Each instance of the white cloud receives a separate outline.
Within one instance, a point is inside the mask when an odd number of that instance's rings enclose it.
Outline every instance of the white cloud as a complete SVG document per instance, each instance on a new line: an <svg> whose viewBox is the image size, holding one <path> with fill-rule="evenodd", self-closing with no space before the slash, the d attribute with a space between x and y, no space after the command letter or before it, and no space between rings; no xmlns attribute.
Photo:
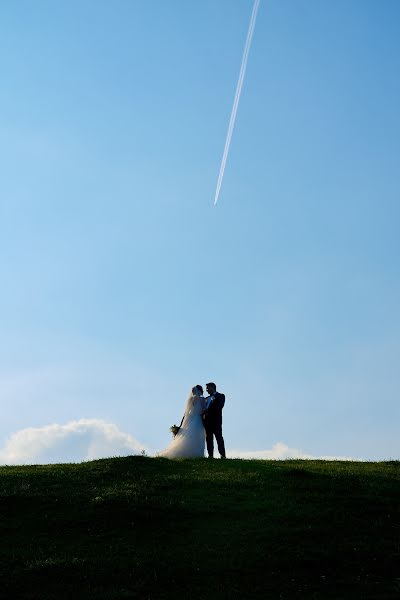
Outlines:
<svg viewBox="0 0 400 600"><path fill-rule="evenodd" d="M41 427L23 429L12 434L7 440L5 445L0 451L0 464L46 464L68 462L78 462L100 458L138 454L144 450L148 455L155 454L147 448L131 435L120 430L115 424L106 422L100 419L82 419L60 424L52 424ZM291 448L282 442L278 442L270 449L254 451L228 450L227 455L231 458L275 460L280 460L289 458L304 459L347 460L354 460L349 457L339 456L321 456L317 457L295 448Z"/></svg>
<svg viewBox="0 0 400 600"><path fill-rule="evenodd" d="M0 451L0 464L44 464L62 462L77 462L99 458L114 456L137 454L147 449L131 435L122 431L114 424L98 419L81 419L62 424L52 424L41 427L23 429L11 435L6 442L5 446Z"/></svg>
<svg viewBox="0 0 400 600"><path fill-rule="evenodd" d="M282 442L278 442L270 449L265 450L253 451L231 450L226 453L231 458L255 459L279 460L292 458L297 459L310 459L333 460L360 460L343 456L315 456L305 453L301 450L295 448L291 448Z"/></svg>

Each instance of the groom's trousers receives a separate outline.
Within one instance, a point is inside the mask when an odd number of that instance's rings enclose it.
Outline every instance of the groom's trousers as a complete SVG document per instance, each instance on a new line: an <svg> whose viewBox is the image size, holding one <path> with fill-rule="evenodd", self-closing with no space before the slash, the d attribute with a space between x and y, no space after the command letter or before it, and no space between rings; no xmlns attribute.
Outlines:
<svg viewBox="0 0 400 600"><path fill-rule="evenodd" d="M218 450L222 458L226 458L224 440L222 434L222 425L217 424L213 424L213 427L206 427L206 439L207 451L210 458L213 458L214 450L214 434L216 439L217 443Z"/></svg>

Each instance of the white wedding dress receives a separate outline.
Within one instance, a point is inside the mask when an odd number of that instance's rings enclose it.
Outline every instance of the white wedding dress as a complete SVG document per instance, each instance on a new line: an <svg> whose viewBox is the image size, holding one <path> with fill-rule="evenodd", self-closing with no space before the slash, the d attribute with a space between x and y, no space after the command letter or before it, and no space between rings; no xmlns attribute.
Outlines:
<svg viewBox="0 0 400 600"><path fill-rule="evenodd" d="M171 459L180 458L185 458L204 457L205 437L205 431L201 414L205 409L206 402L204 397L195 393L191 392L186 403L184 418L181 426L178 432L167 448L158 454L158 456Z"/></svg>

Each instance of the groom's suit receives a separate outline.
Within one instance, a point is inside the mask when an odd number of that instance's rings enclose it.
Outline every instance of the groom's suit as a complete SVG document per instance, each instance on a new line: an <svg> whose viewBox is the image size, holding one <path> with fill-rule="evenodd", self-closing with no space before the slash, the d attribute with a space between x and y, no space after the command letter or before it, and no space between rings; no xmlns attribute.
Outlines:
<svg viewBox="0 0 400 600"><path fill-rule="evenodd" d="M222 412L225 402L225 395L215 391L213 395L206 398L206 410L203 416L203 420L206 433L206 439L207 449L209 457L213 458L214 445L213 440L214 434L216 439L219 453L220 453L221 457L225 458L225 451L224 440L222 434Z"/></svg>

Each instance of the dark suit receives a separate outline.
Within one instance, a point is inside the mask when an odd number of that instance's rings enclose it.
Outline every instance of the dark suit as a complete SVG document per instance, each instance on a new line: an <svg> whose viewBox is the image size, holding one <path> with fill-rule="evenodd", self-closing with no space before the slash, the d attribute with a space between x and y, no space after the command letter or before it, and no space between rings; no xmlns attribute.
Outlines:
<svg viewBox="0 0 400 600"><path fill-rule="evenodd" d="M224 440L222 434L222 412L225 402L225 395L220 393L216 392L213 399L210 403L203 416L203 420L206 433L206 439L207 449L209 457L213 457L214 446L213 439L215 435L217 443L218 449L221 457L225 458L225 451Z"/></svg>

